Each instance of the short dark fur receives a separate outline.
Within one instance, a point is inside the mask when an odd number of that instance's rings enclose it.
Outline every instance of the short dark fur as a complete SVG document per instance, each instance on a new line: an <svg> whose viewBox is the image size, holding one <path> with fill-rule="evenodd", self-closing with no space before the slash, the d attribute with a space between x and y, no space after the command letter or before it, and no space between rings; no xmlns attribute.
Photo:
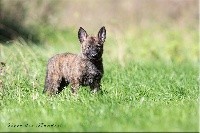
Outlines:
<svg viewBox="0 0 200 133"><path fill-rule="evenodd" d="M103 45L105 41L106 37L106 31L105 27L102 27L99 31L97 37L93 36L89 36L85 30L81 27L80 28L78 32L78 37L81 44L81 53L79 54L63 53L65 54L58 54L49 59L48 63L47 68L45 83L45 87L43 91L43 93L47 92L49 94L56 94L61 92L64 88L64 87L69 85L70 84L72 92L76 93L80 85L81 86L90 86L91 91L96 92L100 90L100 83L104 72L103 69L102 57L103 51Z"/></svg>

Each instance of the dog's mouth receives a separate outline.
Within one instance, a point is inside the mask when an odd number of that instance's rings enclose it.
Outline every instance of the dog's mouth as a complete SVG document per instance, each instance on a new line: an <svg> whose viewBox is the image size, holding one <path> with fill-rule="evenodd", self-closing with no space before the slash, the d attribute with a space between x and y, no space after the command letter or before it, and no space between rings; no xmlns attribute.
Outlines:
<svg viewBox="0 0 200 133"><path fill-rule="evenodd" d="M97 58L98 57L98 53L92 53L91 56L93 58Z"/></svg>
<svg viewBox="0 0 200 133"><path fill-rule="evenodd" d="M101 53L95 52L91 52L93 53L88 53L87 56L90 60L97 60L101 59L102 55Z"/></svg>
<svg viewBox="0 0 200 133"><path fill-rule="evenodd" d="M101 59L101 55L99 54L91 54L89 58L89 59L94 60L96 60Z"/></svg>
<svg viewBox="0 0 200 133"><path fill-rule="evenodd" d="M83 52L84 56L90 60L98 60L102 58L102 52L94 51L87 51Z"/></svg>

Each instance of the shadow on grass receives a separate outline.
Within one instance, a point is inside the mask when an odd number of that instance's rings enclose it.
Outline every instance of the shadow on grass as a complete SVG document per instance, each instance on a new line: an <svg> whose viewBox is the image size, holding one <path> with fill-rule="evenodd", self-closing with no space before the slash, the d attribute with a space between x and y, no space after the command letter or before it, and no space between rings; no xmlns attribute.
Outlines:
<svg viewBox="0 0 200 133"><path fill-rule="evenodd" d="M22 38L26 41L29 42L33 42L35 44L40 44L42 41L37 32L35 28L29 28L22 25L24 24L19 23L14 20L7 18L3 18L5 19L0 20L0 42L4 44L5 45L9 44L10 43L5 43L10 41L17 40L18 38Z"/></svg>

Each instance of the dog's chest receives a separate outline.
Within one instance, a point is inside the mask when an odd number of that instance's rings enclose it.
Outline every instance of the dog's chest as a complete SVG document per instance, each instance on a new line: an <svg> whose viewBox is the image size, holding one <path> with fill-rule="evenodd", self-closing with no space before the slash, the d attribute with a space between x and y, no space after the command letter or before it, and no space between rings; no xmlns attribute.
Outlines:
<svg viewBox="0 0 200 133"><path fill-rule="evenodd" d="M96 82L100 81L103 75L103 69L102 67L98 67L98 66L91 63L88 63L87 65L86 63L85 70L82 74L82 85L90 85L94 83L95 82Z"/></svg>

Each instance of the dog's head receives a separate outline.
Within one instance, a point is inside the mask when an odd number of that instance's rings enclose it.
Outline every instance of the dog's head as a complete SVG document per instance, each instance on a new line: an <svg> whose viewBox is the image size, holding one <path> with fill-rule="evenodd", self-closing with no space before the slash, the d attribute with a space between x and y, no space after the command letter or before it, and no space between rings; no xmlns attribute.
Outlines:
<svg viewBox="0 0 200 133"><path fill-rule="evenodd" d="M92 36L88 35L86 31L81 27L80 28L78 32L78 37L81 44L82 52L83 56L91 60L96 60L101 59L103 52L103 45L105 41L106 37L106 31L105 27L102 27L99 31L97 35L98 36Z"/></svg>

